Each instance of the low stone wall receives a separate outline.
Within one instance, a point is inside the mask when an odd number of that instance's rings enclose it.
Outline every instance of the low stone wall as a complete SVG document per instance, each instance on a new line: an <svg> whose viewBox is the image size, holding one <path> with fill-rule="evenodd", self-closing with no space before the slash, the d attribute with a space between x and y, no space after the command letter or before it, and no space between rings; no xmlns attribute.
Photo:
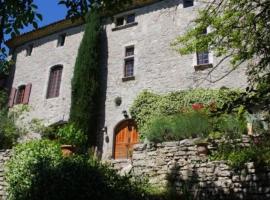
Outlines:
<svg viewBox="0 0 270 200"><path fill-rule="evenodd" d="M153 145L140 144L136 145L133 154L133 161L121 160L116 160L112 161L113 166L122 173L131 173L140 177L144 176L149 178L150 183L157 185L157 186L170 189L180 193L188 193L193 197L190 199L197 199L201 200L206 199L229 199L266 200L270 199L270 168L264 167L258 168L252 163L246 163L246 167L241 170L234 170L229 167L225 161L210 161L207 156L197 155L197 148L194 144L194 140L183 140L179 142L169 142ZM248 145L248 142L244 140L241 144Z"/></svg>
<svg viewBox="0 0 270 200"><path fill-rule="evenodd" d="M6 184L4 180L4 166L7 160L10 158L11 154L11 150L0 150L0 200L5 200L6 198L6 191L5 193Z"/></svg>

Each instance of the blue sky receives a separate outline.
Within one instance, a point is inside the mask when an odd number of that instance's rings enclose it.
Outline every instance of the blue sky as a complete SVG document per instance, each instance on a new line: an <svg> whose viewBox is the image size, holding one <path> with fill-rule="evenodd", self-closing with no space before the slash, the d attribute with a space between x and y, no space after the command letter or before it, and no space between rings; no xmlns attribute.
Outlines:
<svg viewBox="0 0 270 200"><path fill-rule="evenodd" d="M40 23L39 21L39 27L47 25L56 21L58 21L65 18L67 10L65 6L61 5L58 5L58 0L34 0L34 2L38 7L38 12L43 15L43 19ZM21 31L22 33L27 32L33 30L33 28L31 27L26 27Z"/></svg>

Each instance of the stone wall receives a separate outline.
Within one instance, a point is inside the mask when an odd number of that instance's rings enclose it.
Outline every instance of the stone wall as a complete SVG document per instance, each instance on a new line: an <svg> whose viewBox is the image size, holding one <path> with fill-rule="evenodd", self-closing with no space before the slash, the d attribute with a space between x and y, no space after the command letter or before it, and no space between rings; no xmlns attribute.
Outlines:
<svg viewBox="0 0 270 200"><path fill-rule="evenodd" d="M5 190L6 184L4 180L4 166L7 160L10 158L11 152L10 150L0 150L0 200L2 200L6 199L6 194Z"/></svg>
<svg viewBox="0 0 270 200"><path fill-rule="evenodd" d="M112 162L115 168L120 171L121 174L130 173L142 177L148 177L150 182L155 185L161 187L171 189L176 192L183 193L188 193L193 197L190 199L228 199L265 200L270 199L270 168L264 167L258 168L252 163L246 163L245 168L241 170L234 170L227 165L225 161L210 161L207 155L197 155L197 148L194 144L193 140L183 140L179 142L168 142L154 145L138 144L134 149L132 161L116 160ZM247 145L248 139L242 144Z"/></svg>

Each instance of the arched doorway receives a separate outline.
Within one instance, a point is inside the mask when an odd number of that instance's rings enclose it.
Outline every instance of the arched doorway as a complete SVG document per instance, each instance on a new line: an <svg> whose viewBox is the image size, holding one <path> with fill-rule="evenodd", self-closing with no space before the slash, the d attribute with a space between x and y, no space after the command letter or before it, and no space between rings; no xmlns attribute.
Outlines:
<svg viewBox="0 0 270 200"><path fill-rule="evenodd" d="M131 157L132 156L133 148L134 144L137 144L139 141L139 135L138 133L136 124L134 120L129 119L127 120L122 121L115 127L114 136L115 134L114 141L114 159L127 159Z"/></svg>

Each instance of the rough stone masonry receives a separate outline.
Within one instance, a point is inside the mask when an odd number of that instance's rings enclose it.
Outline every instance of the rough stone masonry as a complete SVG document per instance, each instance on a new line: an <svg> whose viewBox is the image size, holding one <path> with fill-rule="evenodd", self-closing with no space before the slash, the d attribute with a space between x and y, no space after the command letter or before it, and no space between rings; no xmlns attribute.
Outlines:
<svg viewBox="0 0 270 200"><path fill-rule="evenodd" d="M133 161L121 160L116 160L112 161L115 168L120 171L121 174L130 173L137 176L143 177L147 177L151 183L157 186L165 188L167 187L176 191L192 194L192 199L197 199L201 200L206 199L225 199L266 200L270 199L270 167L256 167L254 163L246 163L245 168L241 170L234 170L224 161L210 161L208 156L197 155L197 149L192 138L176 142L166 142L158 144L140 144L136 145L133 154ZM248 143L248 138L244 138L243 143L244 145Z"/></svg>
<svg viewBox="0 0 270 200"><path fill-rule="evenodd" d="M6 186L6 182L4 180L4 166L6 162L10 157L11 153L11 151L7 149L8 150L0 150L0 200L5 200L7 195L5 191Z"/></svg>

